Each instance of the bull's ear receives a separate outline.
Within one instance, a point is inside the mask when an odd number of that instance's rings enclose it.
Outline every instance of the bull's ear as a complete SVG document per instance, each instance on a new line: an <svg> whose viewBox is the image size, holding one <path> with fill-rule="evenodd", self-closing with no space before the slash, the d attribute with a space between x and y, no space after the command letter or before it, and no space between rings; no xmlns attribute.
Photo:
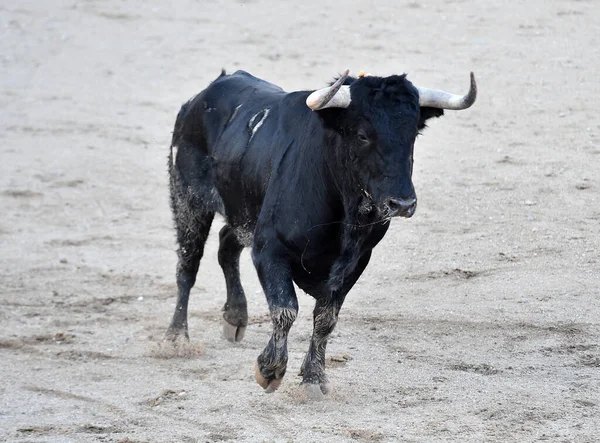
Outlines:
<svg viewBox="0 0 600 443"><path fill-rule="evenodd" d="M324 125L324 126L337 132L342 132L342 128L345 114L346 110L341 108L326 108L321 110L315 111L319 116Z"/></svg>
<svg viewBox="0 0 600 443"><path fill-rule="evenodd" d="M422 130L427 126L426 123L428 119L432 118L436 118L441 116L444 114L444 110L439 108L429 107L420 107L420 116L418 124L418 130Z"/></svg>

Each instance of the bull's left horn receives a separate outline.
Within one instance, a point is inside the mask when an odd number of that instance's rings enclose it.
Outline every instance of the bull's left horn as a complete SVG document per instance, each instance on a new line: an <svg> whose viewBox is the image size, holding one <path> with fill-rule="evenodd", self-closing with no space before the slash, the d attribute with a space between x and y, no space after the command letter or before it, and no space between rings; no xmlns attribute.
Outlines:
<svg viewBox="0 0 600 443"><path fill-rule="evenodd" d="M476 101L477 91L477 86L473 72L470 72L470 78L471 82L469 92L464 96L452 94L444 91L431 89L422 87L417 87L419 94L419 102L420 106L424 106L452 110L460 110L468 108Z"/></svg>
<svg viewBox="0 0 600 443"><path fill-rule="evenodd" d="M332 107L343 108L347 108L350 104L351 100L350 87L343 84L349 74L349 70L346 70L344 74L332 85L330 87L317 90L312 93L306 98L306 105L314 111Z"/></svg>

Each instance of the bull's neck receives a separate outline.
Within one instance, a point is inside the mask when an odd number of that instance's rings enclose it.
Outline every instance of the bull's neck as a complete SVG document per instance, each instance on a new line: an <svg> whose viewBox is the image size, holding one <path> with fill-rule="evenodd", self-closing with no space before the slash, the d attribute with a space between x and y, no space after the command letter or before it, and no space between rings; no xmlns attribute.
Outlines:
<svg viewBox="0 0 600 443"><path fill-rule="evenodd" d="M366 249L372 248L377 241L372 242L372 236L378 232L377 223L373 223L374 212L369 200L364 194L351 169L351 161L348 157L347 152L333 152L328 158L328 167L332 180L336 187L339 199L343 206L342 225L340 232L340 247L339 256L332 265L327 283L327 287L332 293L342 290L345 281L355 270Z"/></svg>
<svg viewBox="0 0 600 443"><path fill-rule="evenodd" d="M327 158L328 168L338 196L343 206L345 223L355 223L362 225L371 221L372 215L372 204L365 193L364 188L356 178L356 175L352 169L352 162L344 148L343 146L338 149L330 150Z"/></svg>

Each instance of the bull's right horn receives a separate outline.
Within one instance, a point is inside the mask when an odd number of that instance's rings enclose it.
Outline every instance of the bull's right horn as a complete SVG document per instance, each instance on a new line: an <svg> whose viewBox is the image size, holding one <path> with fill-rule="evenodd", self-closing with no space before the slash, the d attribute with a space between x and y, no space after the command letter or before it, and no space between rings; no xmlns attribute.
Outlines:
<svg viewBox="0 0 600 443"><path fill-rule="evenodd" d="M475 102L477 95L477 87L473 71L470 74L471 83L469 92L464 96L451 94L445 91L437 90L421 87L417 87L419 94L419 103L423 108L424 106L451 110L460 110L468 108Z"/></svg>
<svg viewBox="0 0 600 443"><path fill-rule="evenodd" d="M306 98L306 105L314 111L332 107L343 108L347 108L350 104L351 101L350 86L343 84L349 74L349 70L346 70L344 74L332 85L330 87L317 90L312 93Z"/></svg>

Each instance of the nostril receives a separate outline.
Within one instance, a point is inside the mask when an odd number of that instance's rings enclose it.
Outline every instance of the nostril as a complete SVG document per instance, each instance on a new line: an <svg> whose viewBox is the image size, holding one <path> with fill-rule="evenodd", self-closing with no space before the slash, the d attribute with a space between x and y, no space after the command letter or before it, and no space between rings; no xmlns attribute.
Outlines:
<svg viewBox="0 0 600 443"><path fill-rule="evenodd" d="M395 210L399 208L399 205L398 200L391 198L389 199L388 199L386 203L390 210L394 211Z"/></svg>
<svg viewBox="0 0 600 443"><path fill-rule="evenodd" d="M402 216L409 217L413 215L416 208L416 198L405 199L389 198L387 204L389 208L391 216Z"/></svg>

